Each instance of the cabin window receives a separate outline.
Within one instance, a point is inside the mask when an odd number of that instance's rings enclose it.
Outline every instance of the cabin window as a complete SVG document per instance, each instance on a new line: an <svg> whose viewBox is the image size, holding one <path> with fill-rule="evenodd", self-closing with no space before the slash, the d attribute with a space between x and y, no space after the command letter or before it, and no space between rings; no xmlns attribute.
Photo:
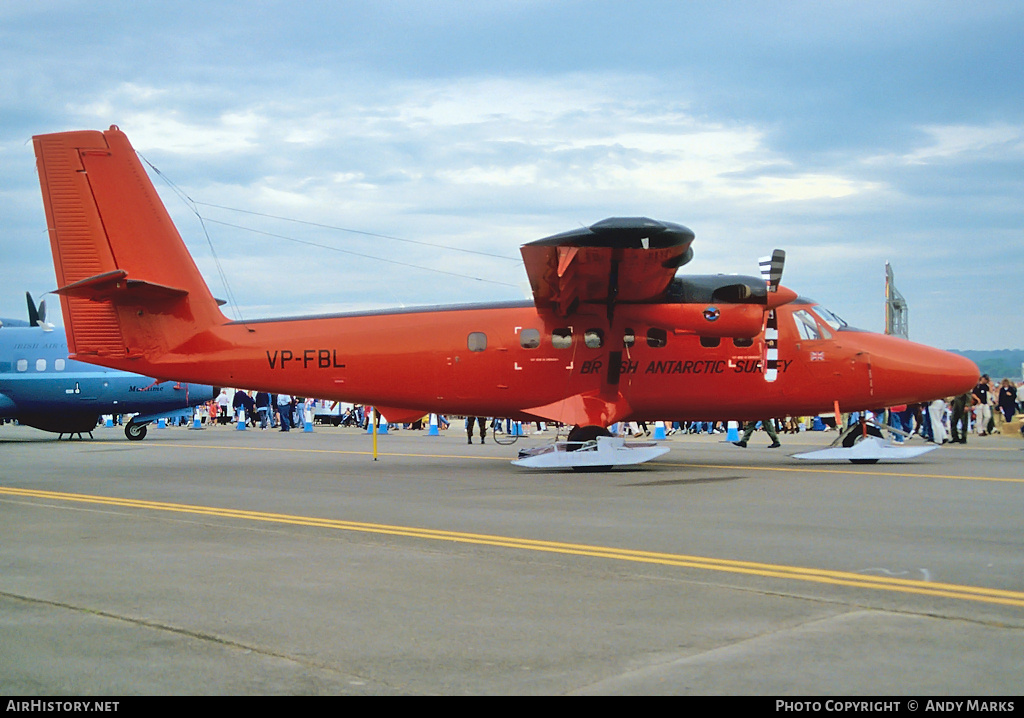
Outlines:
<svg viewBox="0 0 1024 718"><path fill-rule="evenodd" d="M54 369L57 371L64 371L66 364L64 359L56 359L54 363Z"/></svg>
<svg viewBox="0 0 1024 718"><path fill-rule="evenodd" d="M635 330L631 328L624 328L623 345L628 348L635 346L636 337Z"/></svg>
<svg viewBox="0 0 1024 718"><path fill-rule="evenodd" d="M647 332L647 343L650 348L664 348L667 344L667 331L659 328L650 328Z"/></svg>
<svg viewBox="0 0 1024 718"><path fill-rule="evenodd" d="M468 336L467 344L468 348L471 352L481 352L485 350L487 345L487 338L485 333L481 332L471 332Z"/></svg>
<svg viewBox="0 0 1024 718"><path fill-rule="evenodd" d="M733 338L732 342L736 348L745 348L753 346L753 338Z"/></svg>
<svg viewBox="0 0 1024 718"><path fill-rule="evenodd" d="M572 342L572 328L559 328L552 331L552 346L557 349L566 349L571 348Z"/></svg>
<svg viewBox="0 0 1024 718"><path fill-rule="evenodd" d="M587 329L584 334L584 342L587 348L598 349L603 346L604 332L599 329Z"/></svg>
<svg viewBox="0 0 1024 718"><path fill-rule="evenodd" d="M35 364L35 368L37 372L42 372L46 370L47 364L46 359L37 359Z"/></svg>
<svg viewBox="0 0 1024 718"><path fill-rule="evenodd" d="M28 367L28 361L25 359L18 359L16 366L18 372L23 372L27 371Z"/></svg>
<svg viewBox="0 0 1024 718"><path fill-rule="evenodd" d="M721 337L712 337L700 336L700 342L701 346L707 348L714 348L719 346L721 342Z"/></svg>
<svg viewBox="0 0 1024 718"><path fill-rule="evenodd" d="M540 347L540 332L535 329L523 329L520 333L520 344L523 349L534 349Z"/></svg>

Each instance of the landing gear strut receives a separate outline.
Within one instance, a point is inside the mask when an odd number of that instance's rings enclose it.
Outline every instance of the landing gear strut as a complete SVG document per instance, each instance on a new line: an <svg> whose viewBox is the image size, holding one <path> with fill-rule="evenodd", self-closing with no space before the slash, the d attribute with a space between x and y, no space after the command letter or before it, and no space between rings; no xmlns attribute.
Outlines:
<svg viewBox="0 0 1024 718"><path fill-rule="evenodd" d="M876 426L866 424L865 420L861 418L860 422L849 427L842 435L841 443L844 448L851 448L863 441L869 437L874 437L880 440L883 440L883 434ZM850 461L855 464L872 464L878 462L878 458L867 458L855 459L851 458Z"/></svg>
<svg viewBox="0 0 1024 718"><path fill-rule="evenodd" d="M847 460L855 464L873 464L881 460L904 460L916 457L938 448L936 445L924 446L908 446L907 442L901 443L892 443L883 438L883 429L912 438L910 434L888 427L881 427L874 423L867 423L862 419L860 424L855 424L841 433L829 448L820 450L792 455L792 458L818 461Z"/></svg>

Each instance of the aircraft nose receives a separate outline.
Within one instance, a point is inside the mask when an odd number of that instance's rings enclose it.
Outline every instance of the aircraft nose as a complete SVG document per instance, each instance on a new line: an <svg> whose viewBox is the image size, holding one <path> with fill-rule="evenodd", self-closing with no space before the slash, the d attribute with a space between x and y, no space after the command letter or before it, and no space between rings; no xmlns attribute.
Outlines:
<svg viewBox="0 0 1024 718"><path fill-rule="evenodd" d="M891 404L923 402L969 392L978 382L979 369L973 361L952 353L892 337L883 337L886 341L871 352L876 395L880 397L900 397Z"/></svg>

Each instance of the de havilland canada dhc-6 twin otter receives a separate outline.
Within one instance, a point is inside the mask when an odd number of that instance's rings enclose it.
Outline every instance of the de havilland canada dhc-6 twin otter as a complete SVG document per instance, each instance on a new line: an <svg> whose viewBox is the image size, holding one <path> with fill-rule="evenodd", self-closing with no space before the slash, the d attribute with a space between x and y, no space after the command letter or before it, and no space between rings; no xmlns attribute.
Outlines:
<svg viewBox="0 0 1024 718"><path fill-rule="evenodd" d="M749 420L837 411L850 412L924 401L966 392L977 382L978 367L959 356L894 337L852 329L833 314L780 285L784 252L762 261L763 278L728 275L677 276L677 269L691 259L694 233L682 225L643 218L613 218L523 245L521 251L534 297L527 301L258 320L228 320L208 288L125 134L113 125L109 130L36 135L34 145L70 352L74 359L170 380L240 387L373 405L390 422L412 421L430 413L560 422L573 428L568 441L522 452L516 464L529 467L601 467L641 463L669 450L658 445L612 438L606 426L629 420ZM872 461L889 456L874 427L864 426L831 451L852 460Z"/></svg>

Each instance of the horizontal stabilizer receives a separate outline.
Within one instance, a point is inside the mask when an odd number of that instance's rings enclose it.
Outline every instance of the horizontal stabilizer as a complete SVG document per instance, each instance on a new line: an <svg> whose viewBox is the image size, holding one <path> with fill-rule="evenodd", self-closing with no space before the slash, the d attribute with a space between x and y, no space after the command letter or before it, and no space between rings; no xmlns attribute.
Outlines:
<svg viewBox="0 0 1024 718"><path fill-rule="evenodd" d="M149 303L155 301L180 299L188 295L187 290L170 287L141 280L128 279L126 270L114 270L72 283L54 291L58 295L88 299L92 301L111 301L117 304Z"/></svg>

